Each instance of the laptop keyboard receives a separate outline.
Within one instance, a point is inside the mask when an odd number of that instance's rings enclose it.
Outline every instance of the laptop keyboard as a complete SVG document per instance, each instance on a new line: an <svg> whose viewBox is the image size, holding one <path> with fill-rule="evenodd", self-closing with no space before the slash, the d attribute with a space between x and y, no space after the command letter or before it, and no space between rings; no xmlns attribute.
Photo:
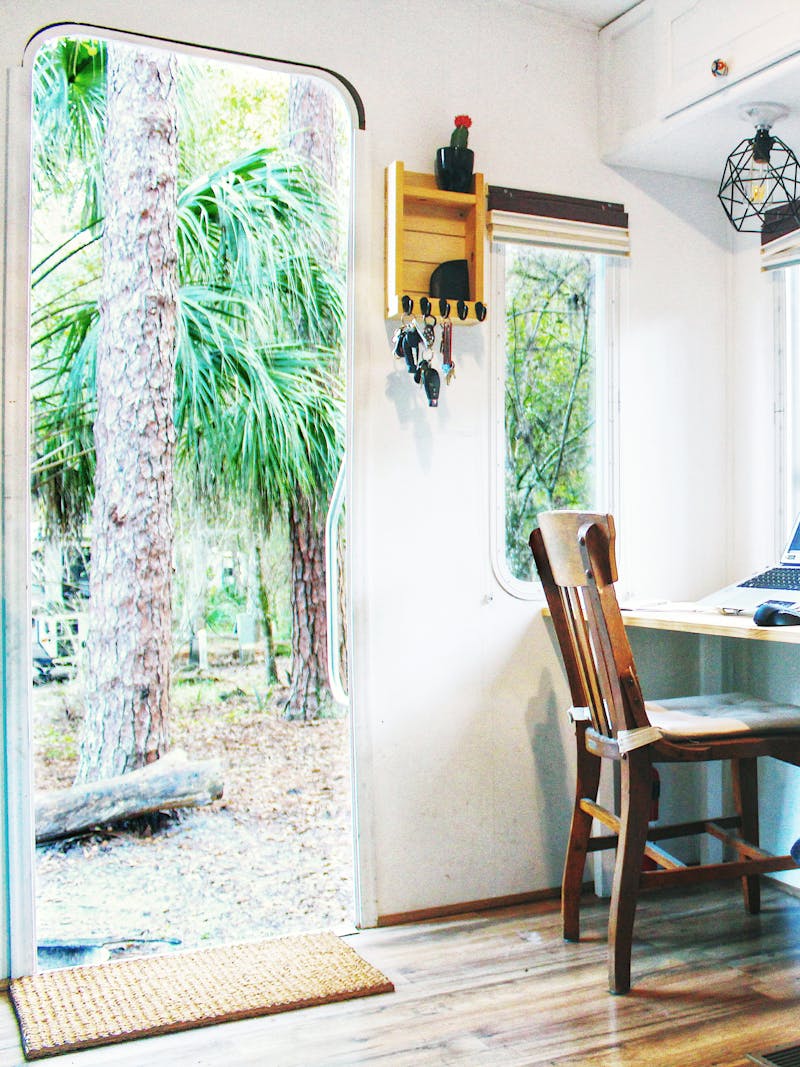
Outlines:
<svg viewBox="0 0 800 1067"><path fill-rule="evenodd" d="M741 583L739 587L746 588L783 589L796 591L800 590L800 567L774 567Z"/></svg>

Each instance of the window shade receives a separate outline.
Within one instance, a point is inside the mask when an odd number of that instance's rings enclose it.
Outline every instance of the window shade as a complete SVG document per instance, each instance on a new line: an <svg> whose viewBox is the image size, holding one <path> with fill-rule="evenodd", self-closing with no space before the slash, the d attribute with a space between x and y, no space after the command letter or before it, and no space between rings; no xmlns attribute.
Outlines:
<svg viewBox="0 0 800 1067"><path fill-rule="evenodd" d="M621 204L554 195L494 186L488 186L488 227L491 240L542 245L583 250L607 255L628 256L630 251L628 216Z"/></svg>
<svg viewBox="0 0 800 1067"><path fill-rule="evenodd" d="M794 203L767 210L761 233L761 270L766 271L779 269L800 263L800 204Z"/></svg>

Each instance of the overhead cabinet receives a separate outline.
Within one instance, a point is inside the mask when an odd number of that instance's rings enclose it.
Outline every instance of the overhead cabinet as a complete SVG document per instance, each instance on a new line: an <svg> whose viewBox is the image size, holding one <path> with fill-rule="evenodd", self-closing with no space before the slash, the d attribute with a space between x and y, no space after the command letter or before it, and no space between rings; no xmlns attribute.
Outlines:
<svg viewBox="0 0 800 1067"><path fill-rule="evenodd" d="M793 54L800 46L800 4L795 0L715 0L683 0L664 7L662 29L667 45L666 83L664 87L662 106L665 117L691 105ZM714 63L719 64L718 73L714 73Z"/></svg>
<svg viewBox="0 0 800 1067"><path fill-rule="evenodd" d="M602 91L600 132L603 156L611 162L635 162L636 147L658 139L666 122L691 118L692 110L718 96L741 100L752 84L751 101L767 99L769 74L800 54L800 0L664 0L645 0L605 28L600 35L600 58Z"/></svg>
<svg viewBox="0 0 800 1067"><path fill-rule="evenodd" d="M486 194L483 174L475 174L473 188L469 194L440 190L433 174L406 171L402 162L394 161L386 171L386 318L399 318L403 313L403 296L412 299L416 310L422 297L429 297L437 315L439 300L430 294L431 274L442 263L458 260L466 260L469 278L469 299L466 303L466 323L478 322L474 304L484 302L484 247L486 223ZM453 299L452 322L459 321Z"/></svg>

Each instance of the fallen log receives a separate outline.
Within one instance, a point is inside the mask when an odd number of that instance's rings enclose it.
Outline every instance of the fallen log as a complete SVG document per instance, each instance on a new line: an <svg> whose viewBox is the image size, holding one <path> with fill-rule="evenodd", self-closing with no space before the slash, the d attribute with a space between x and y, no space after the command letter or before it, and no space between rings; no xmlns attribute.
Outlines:
<svg viewBox="0 0 800 1067"><path fill-rule="evenodd" d="M37 793L35 799L36 842L41 843L78 834L96 827L109 825L158 811L207 805L223 795L222 763L216 759L189 762L183 752L176 750L143 768L121 776L73 786L67 789Z"/></svg>

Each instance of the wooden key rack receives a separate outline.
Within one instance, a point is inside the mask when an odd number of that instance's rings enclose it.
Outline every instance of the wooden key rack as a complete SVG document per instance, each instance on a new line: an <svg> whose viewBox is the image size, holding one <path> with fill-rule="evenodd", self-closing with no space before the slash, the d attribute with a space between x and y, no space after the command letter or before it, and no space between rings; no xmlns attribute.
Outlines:
<svg viewBox="0 0 800 1067"><path fill-rule="evenodd" d="M484 247L486 220L486 194L483 174L474 174L473 192L462 193L440 190L433 174L406 171L402 162L396 160L386 170L386 317L394 320L403 316L403 296L410 298L418 310L420 300L427 295L437 315L439 300L428 293L431 273L442 263L453 260L467 260L469 275L469 297L466 318L458 319L455 309L456 300L451 300L453 323L473 324L480 321L475 305L484 303Z"/></svg>

